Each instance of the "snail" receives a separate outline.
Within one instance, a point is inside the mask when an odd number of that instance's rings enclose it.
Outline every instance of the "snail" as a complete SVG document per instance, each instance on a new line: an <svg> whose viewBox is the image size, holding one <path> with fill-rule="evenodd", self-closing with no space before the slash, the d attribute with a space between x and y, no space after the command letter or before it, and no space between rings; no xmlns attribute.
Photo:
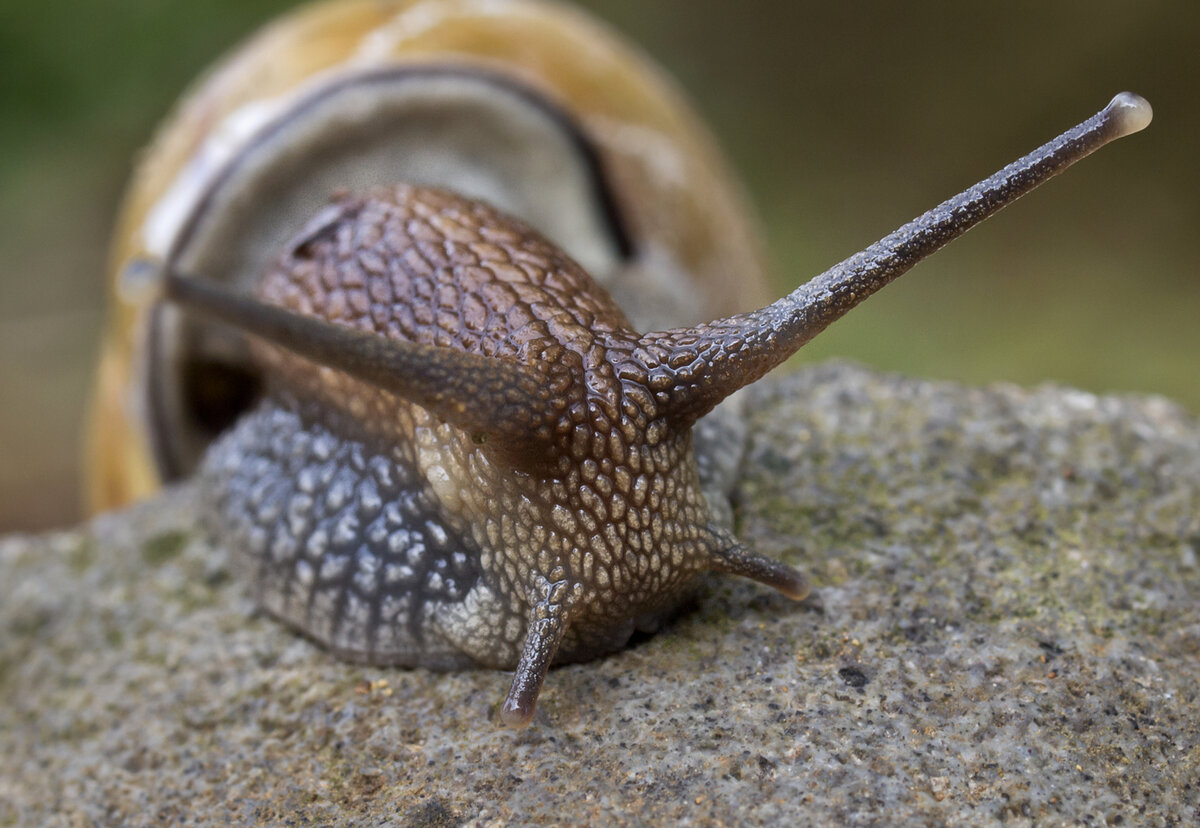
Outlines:
<svg viewBox="0 0 1200 828"><path fill-rule="evenodd" d="M114 255L117 311L101 365L92 485L96 505L108 506L184 474L196 475L208 522L265 610L349 660L442 669L479 665L516 671L499 715L511 727L528 725L549 666L613 653L637 630L653 631L688 597L705 571L745 576L799 601L809 590L801 572L742 547L731 532L726 498L738 463L740 427L735 392L767 373L837 318L945 243L1103 144L1147 126L1151 108L1137 95L1122 92L1103 111L774 302L741 314L730 307L761 293L762 270L741 201L702 129L648 64L578 12L543 3L337 2L306 8L257 36L195 91L145 162L128 200Z"/></svg>

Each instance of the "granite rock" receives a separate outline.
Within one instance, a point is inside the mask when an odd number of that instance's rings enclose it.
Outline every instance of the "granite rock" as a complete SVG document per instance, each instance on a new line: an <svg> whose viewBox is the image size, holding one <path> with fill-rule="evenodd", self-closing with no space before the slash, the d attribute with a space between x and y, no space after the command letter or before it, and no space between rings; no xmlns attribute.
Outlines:
<svg viewBox="0 0 1200 828"><path fill-rule="evenodd" d="M514 734L493 721L509 676L487 669L448 674L347 665L254 611L219 550L194 529L195 492L186 485L68 533L0 540L0 825L318 824L395 825L621 824L1197 824L1200 815L1200 423L1162 399L1101 397L1066 389L971 388L881 375L851 365L826 365L760 383L751 390L752 440L735 504L742 538L811 572L814 596L796 605L751 583L712 579L694 608L661 633L607 659L552 670L532 728Z"/></svg>

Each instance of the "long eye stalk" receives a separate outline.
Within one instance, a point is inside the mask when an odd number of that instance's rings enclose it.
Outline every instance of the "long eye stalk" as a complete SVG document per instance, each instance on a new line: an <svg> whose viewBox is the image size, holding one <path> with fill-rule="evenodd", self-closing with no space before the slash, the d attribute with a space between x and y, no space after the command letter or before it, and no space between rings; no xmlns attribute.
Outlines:
<svg viewBox="0 0 1200 828"><path fill-rule="evenodd" d="M334 368L409 400L485 440L532 449L551 440L551 427L559 415L554 402L566 394L571 374L559 366L544 365L532 366L441 347L394 340L311 317L235 293L225 287L206 280L168 272L161 275L164 298L195 312L232 326L327 367Z"/></svg>
<svg viewBox="0 0 1200 828"><path fill-rule="evenodd" d="M917 262L1105 144L1147 127L1153 112L1142 97L1126 92L1118 94L1105 109L986 179L946 201L872 245L806 283L782 299L762 309L694 327L643 335L646 361L655 365L650 374L656 387L672 388L668 409L673 419L682 424L693 422L734 391L758 379L871 294L912 268Z"/></svg>

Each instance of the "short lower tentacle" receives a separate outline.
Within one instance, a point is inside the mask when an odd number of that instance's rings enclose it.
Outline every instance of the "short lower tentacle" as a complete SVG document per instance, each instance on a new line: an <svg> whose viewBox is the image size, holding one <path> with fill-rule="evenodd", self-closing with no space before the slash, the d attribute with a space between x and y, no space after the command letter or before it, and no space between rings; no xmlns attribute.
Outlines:
<svg viewBox="0 0 1200 828"><path fill-rule="evenodd" d="M501 709L501 718L504 724L513 728L525 728L533 717L537 699L547 672L557 653L567 627L568 606L565 599L568 593L568 583L562 580L545 584L543 598L532 608L531 619L524 646L510 689Z"/></svg>
<svg viewBox="0 0 1200 828"><path fill-rule="evenodd" d="M750 551L736 541L718 548L713 553L713 570L748 578L771 587L787 597L797 601L802 600L809 594L810 587L806 577L799 571L792 567L770 558Z"/></svg>

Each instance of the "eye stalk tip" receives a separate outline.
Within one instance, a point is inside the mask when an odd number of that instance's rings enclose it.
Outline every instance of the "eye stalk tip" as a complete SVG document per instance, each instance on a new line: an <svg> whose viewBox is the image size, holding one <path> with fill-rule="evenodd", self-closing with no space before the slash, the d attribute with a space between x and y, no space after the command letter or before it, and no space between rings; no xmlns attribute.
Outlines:
<svg viewBox="0 0 1200 828"><path fill-rule="evenodd" d="M1148 101L1139 95L1126 91L1118 94L1111 100L1105 110L1109 115L1119 137L1123 137L1142 130L1150 124L1153 116L1153 110Z"/></svg>
<svg viewBox="0 0 1200 828"><path fill-rule="evenodd" d="M128 262L119 274L117 292L121 301L130 304L151 304L164 298L166 290L166 272L162 263L156 260L144 257L137 257Z"/></svg>

